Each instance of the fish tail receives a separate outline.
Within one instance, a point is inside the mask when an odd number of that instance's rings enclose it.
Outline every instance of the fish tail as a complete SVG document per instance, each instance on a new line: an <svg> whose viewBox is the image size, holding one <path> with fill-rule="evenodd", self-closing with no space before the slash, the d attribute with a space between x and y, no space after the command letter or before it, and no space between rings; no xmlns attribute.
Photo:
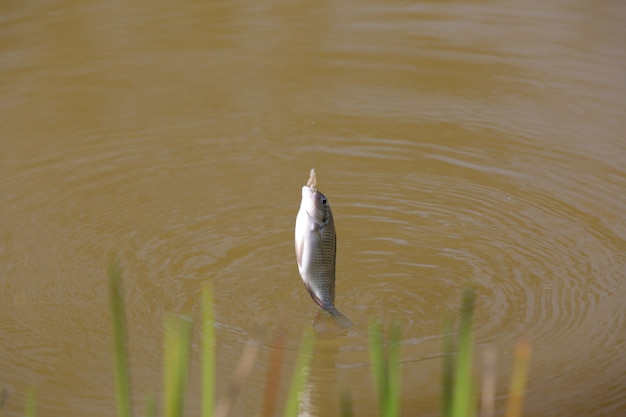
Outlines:
<svg viewBox="0 0 626 417"><path fill-rule="evenodd" d="M348 317L333 306L332 306L327 309L327 310L333 318L335 322L339 327L344 329L352 326L352 322L351 321Z"/></svg>
<svg viewBox="0 0 626 417"><path fill-rule="evenodd" d="M317 333L327 333L333 327L330 323L335 323L339 327L343 329L348 328L352 326L352 322L346 315L339 311L336 307L332 306L324 306L318 313L315 318L314 323L314 328Z"/></svg>

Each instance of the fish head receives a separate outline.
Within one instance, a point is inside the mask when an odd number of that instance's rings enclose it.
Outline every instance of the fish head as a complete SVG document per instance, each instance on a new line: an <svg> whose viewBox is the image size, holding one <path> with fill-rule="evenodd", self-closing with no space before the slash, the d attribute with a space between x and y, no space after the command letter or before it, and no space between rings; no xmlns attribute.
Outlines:
<svg viewBox="0 0 626 417"><path fill-rule="evenodd" d="M313 219L317 223L325 223L332 217L330 206L326 197L318 190L313 186L308 185L302 187L302 192L301 209L305 210L309 217Z"/></svg>

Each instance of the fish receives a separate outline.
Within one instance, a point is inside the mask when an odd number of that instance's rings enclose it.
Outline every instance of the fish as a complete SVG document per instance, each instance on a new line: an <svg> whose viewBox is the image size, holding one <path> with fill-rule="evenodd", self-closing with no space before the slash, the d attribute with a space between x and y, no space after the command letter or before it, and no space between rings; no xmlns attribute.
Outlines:
<svg viewBox="0 0 626 417"><path fill-rule="evenodd" d="M313 167L306 185L302 187L302 195L300 207L296 217L295 230L295 249L298 268L304 285L314 302L323 309L340 328L348 328L352 326L352 321L335 307L336 238L336 234L333 216L328 200L325 195L317 189L317 176ZM320 324L325 325L318 323L319 313L315 325Z"/></svg>

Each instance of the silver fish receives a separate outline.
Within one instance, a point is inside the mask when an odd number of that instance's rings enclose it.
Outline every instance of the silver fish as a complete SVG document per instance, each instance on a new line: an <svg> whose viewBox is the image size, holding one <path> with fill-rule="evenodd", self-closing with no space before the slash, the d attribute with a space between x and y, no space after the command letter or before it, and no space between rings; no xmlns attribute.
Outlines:
<svg viewBox="0 0 626 417"><path fill-rule="evenodd" d="M338 310L334 305L335 297L335 276L336 236L332 212L327 199L317 188L316 174L314 169L311 169L307 185L302 187L302 196L300 208L296 218L295 233L295 250L299 271L305 286L313 300L332 317L339 327L348 329L352 324L350 319Z"/></svg>

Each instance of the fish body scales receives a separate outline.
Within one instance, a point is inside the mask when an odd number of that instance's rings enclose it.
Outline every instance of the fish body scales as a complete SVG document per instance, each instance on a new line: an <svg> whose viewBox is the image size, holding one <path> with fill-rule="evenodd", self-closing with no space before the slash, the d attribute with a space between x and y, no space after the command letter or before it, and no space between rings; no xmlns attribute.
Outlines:
<svg viewBox="0 0 626 417"><path fill-rule="evenodd" d="M333 216L327 198L317 190L317 185L315 171L311 169L311 174L306 186L302 186L302 198L300 208L296 218L295 235L295 241L296 257L300 274L304 284L314 301L329 314L336 324L343 328L351 327L351 321L335 307L335 271L336 249L336 236Z"/></svg>

